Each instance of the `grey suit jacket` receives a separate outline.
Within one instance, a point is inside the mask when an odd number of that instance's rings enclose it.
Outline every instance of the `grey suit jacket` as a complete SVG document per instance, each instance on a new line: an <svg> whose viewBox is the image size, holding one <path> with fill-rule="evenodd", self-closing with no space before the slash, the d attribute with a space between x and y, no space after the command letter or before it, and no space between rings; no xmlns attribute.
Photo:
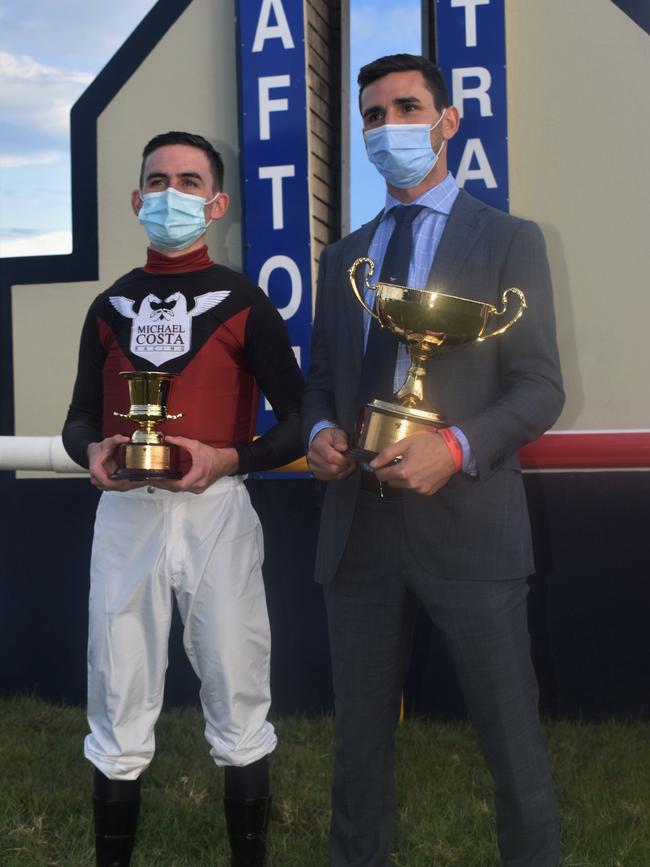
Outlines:
<svg viewBox="0 0 650 867"><path fill-rule="evenodd" d="M443 578L490 579L519 577L533 572L530 527L517 450L546 431L560 414L564 399L555 332L551 283L543 236L536 224L507 215L484 204L461 190L449 217L431 271L429 283L445 293L491 303L500 309L502 290L515 285L525 292L528 308L519 322L501 337L441 357L430 363L425 383L425 400L465 433L477 462L478 476L457 474L433 497L406 492L404 510L407 530L415 557L429 571ZM359 409L357 399L363 352L363 311L350 288L347 271L356 258L366 255L380 216L326 249L321 256L312 344L312 359L303 406L303 427L306 440L315 423L326 418L340 425L352 440ZM325 583L333 579L348 537L359 488L359 471L344 481L328 483L323 508L316 565L316 580Z"/></svg>

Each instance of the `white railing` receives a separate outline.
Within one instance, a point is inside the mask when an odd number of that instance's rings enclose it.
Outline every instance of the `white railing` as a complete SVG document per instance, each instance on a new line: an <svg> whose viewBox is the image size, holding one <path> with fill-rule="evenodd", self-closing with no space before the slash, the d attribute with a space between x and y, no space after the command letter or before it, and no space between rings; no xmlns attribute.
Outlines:
<svg viewBox="0 0 650 867"><path fill-rule="evenodd" d="M63 446L61 436L51 437L23 436L0 436L0 470L21 470L52 471L58 473L86 473L89 471L75 463L67 454ZM309 472L305 458L301 458L287 465L278 468L272 472Z"/></svg>
<svg viewBox="0 0 650 867"><path fill-rule="evenodd" d="M59 473L87 473L88 471L80 466L67 455L63 446L61 436L51 437L23 436L0 436L0 470L30 470L51 471Z"/></svg>

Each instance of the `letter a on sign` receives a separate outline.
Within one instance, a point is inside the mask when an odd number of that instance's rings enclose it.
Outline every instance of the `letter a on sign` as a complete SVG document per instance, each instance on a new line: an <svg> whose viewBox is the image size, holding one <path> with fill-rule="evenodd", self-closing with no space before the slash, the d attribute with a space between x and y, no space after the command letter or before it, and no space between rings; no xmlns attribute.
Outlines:
<svg viewBox="0 0 650 867"><path fill-rule="evenodd" d="M281 39L284 50L295 48L288 23L282 0L263 0L261 7L252 49L252 53L263 52L264 42L268 39ZM276 24L271 24L269 19L273 11L275 18Z"/></svg>

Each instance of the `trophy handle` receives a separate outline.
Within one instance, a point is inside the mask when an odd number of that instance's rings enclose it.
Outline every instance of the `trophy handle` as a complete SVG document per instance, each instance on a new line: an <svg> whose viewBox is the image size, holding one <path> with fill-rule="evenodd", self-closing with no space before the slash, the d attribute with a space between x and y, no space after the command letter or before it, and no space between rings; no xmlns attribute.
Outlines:
<svg viewBox="0 0 650 867"><path fill-rule="evenodd" d="M527 306L525 296L523 292L518 288L512 287L504 291L501 299L502 309L494 313L494 317L499 317L505 314L508 304L507 297L509 293L513 293L519 298L519 306L515 314L510 321L494 331L488 334L484 334L479 337L476 342L482 342L488 339L498 336L506 331L519 320Z"/></svg>
<svg viewBox="0 0 650 867"><path fill-rule="evenodd" d="M113 413L114 416L122 418L129 420L131 420L131 415L122 413L115 411Z"/></svg>
<svg viewBox="0 0 650 867"><path fill-rule="evenodd" d="M369 290L376 291L376 285L372 285L368 282L368 278L374 273L374 261L366 257L362 257L356 259L348 271L349 279L356 297L359 302L369 314L381 324L381 319L367 304L359 292L355 279L355 273L358 266L364 264L368 264L368 271L365 277L365 284Z"/></svg>

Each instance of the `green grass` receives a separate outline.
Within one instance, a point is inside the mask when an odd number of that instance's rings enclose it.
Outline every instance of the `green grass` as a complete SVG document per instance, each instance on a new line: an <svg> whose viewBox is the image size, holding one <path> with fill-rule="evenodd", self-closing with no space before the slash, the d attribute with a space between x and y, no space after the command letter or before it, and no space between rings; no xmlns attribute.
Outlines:
<svg viewBox="0 0 650 867"><path fill-rule="evenodd" d="M0 866L5 867L35 867L42 864L75 867L94 864L90 817L91 768L81 755L81 741L87 729L83 709L50 705L35 699L0 700ZM547 724L546 731L560 800L563 823L562 867L650 867L650 724L634 722L591 725L563 722ZM490 781L481 761L473 732L468 726L413 720L400 726L398 737L398 817L394 863L400 867L497 867ZM157 728L157 755L143 782L143 804L134 867L228 867L228 852L221 808L222 775L209 760L200 713L195 708L164 713ZM272 758L273 806L270 853L270 867L325 867L329 812L329 785L332 757L332 720L276 719L280 743Z"/></svg>

